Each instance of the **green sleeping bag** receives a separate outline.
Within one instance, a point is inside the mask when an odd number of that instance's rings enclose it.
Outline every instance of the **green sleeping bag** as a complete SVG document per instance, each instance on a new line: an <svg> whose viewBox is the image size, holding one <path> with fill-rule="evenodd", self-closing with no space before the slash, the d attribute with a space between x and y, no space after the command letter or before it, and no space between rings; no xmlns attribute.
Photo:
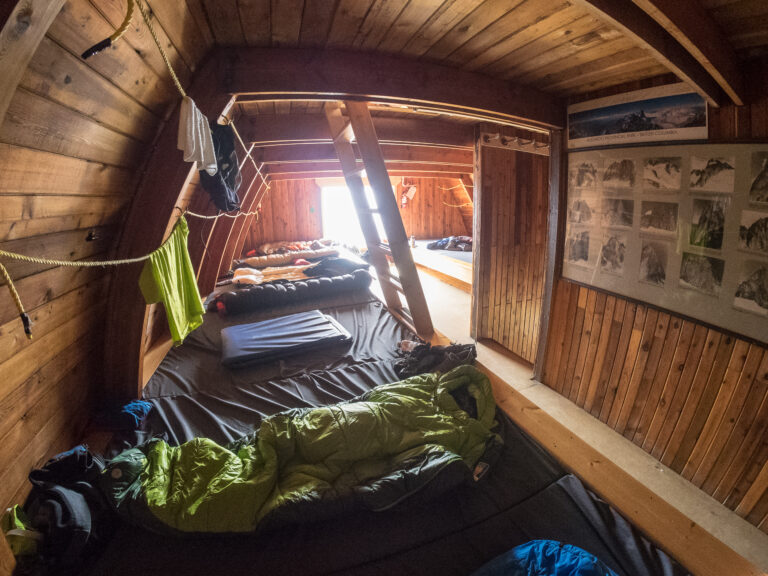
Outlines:
<svg viewBox="0 0 768 576"><path fill-rule="evenodd" d="M488 448L502 442L493 431L495 406L488 378L472 366L461 366L445 374L427 374L376 387L359 398L327 407L290 410L264 419L256 432L227 447L200 437L175 448L158 439L122 453L110 463L102 475L100 486L120 515L135 524L162 531L209 533L248 532L265 523L317 518L353 508L383 510L420 491L446 489L473 476L472 472Z"/></svg>

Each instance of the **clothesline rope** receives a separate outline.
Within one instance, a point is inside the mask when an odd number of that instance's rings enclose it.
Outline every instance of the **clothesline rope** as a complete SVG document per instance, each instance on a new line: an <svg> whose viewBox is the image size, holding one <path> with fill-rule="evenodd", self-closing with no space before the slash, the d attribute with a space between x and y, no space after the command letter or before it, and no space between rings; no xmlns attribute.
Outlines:
<svg viewBox="0 0 768 576"><path fill-rule="evenodd" d="M450 204L443 201L443 204L448 207L459 208L465 207L468 206L472 206L473 204L472 202L468 202L463 204Z"/></svg>
<svg viewBox="0 0 768 576"><path fill-rule="evenodd" d="M155 43L168 69L172 79L176 87L184 99L187 96L185 91L174 70L168 57L159 40L152 23L145 9L142 5L141 0L135 0L136 4Z"/></svg>

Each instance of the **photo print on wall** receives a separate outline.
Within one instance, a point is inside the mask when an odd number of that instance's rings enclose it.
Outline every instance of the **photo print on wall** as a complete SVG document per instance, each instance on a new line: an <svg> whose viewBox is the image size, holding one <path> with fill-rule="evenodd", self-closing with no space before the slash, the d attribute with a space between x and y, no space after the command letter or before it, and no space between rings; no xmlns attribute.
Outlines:
<svg viewBox="0 0 768 576"><path fill-rule="evenodd" d="M633 160L625 159L619 160L605 160L605 168L602 176L603 186L610 188L632 188L635 183L635 164Z"/></svg>
<svg viewBox="0 0 768 576"><path fill-rule="evenodd" d="M628 243L628 238L626 233L620 232L607 232L603 237L600 255L600 270L603 272L620 276L624 274L624 268L625 256Z"/></svg>
<svg viewBox="0 0 768 576"><path fill-rule="evenodd" d="M596 207L597 202L597 198L588 198L583 197L572 199L568 207L567 218L568 222L578 224L589 224L598 219Z"/></svg>
<svg viewBox="0 0 768 576"><path fill-rule="evenodd" d="M763 203L768 204L768 151L753 152L751 160L751 183L749 195L751 203Z"/></svg>
<svg viewBox="0 0 768 576"><path fill-rule="evenodd" d="M691 191L707 191L716 192L733 193L735 184L735 158L731 157L704 157L692 156L691 161L690 182L689 184Z"/></svg>
<svg viewBox="0 0 768 576"><path fill-rule="evenodd" d="M693 198L692 203L692 211L689 241L690 245L717 250L722 249L726 212L730 203L730 199L726 197L712 198Z"/></svg>
<svg viewBox="0 0 768 576"><path fill-rule="evenodd" d="M720 292L722 287L725 263L722 259L707 256L684 252L682 258L679 281L680 286L689 289L697 290L710 295L717 296Z"/></svg>
<svg viewBox="0 0 768 576"><path fill-rule="evenodd" d="M743 264L734 300L734 307L755 314L768 317L768 263L750 260L745 260Z"/></svg>
<svg viewBox="0 0 768 576"><path fill-rule="evenodd" d="M605 227L626 227L631 228L633 224L634 206L634 201L630 199L622 199L604 198L602 201L602 206L601 225Z"/></svg>
<svg viewBox="0 0 768 576"><path fill-rule="evenodd" d="M569 189L579 189L583 188L592 189L596 189L597 184L598 172L596 163L588 162L582 162L569 165L569 176L568 183Z"/></svg>
<svg viewBox="0 0 768 576"><path fill-rule="evenodd" d="M678 222L678 204L674 203L653 201L647 201L643 200L641 204L640 221L640 230L644 232L669 233L673 233L677 232Z"/></svg>
<svg viewBox="0 0 768 576"><path fill-rule="evenodd" d="M679 190L681 186L682 157L645 158L643 173L643 184L645 189L662 191L673 190Z"/></svg>
<svg viewBox="0 0 768 576"><path fill-rule="evenodd" d="M639 280L651 284L658 286L664 286L667 274L667 267L670 249L668 243L659 241L643 240L641 254Z"/></svg>
<svg viewBox="0 0 768 576"><path fill-rule="evenodd" d="M761 253L768 256L768 213L744 210L741 215L739 234L739 245L740 249Z"/></svg>
<svg viewBox="0 0 768 576"><path fill-rule="evenodd" d="M567 235L565 250L565 257L570 263L584 266L588 265L589 261L590 230L586 230L570 229Z"/></svg>

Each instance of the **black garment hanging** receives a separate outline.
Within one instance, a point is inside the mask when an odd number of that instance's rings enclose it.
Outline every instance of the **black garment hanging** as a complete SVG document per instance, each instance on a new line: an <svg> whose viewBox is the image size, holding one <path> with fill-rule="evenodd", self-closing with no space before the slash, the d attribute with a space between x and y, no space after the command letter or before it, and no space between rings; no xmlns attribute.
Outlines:
<svg viewBox="0 0 768 576"><path fill-rule="evenodd" d="M216 174L211 176L204 170L199 171L203 188L207 191L216 207L221 210L227 212L239 209L240 203L238 192L242 179L239 168L239 163L235 147L235 141L234 132L231 126L211 123L211 129L218 170Z"/></svg>

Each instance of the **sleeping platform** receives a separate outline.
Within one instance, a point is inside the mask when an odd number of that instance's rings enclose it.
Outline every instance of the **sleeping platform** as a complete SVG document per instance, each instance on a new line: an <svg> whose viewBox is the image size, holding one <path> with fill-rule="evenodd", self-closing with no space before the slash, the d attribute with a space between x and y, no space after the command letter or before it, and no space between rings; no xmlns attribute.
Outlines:
<svg viewBox="0 0 768 576"><path fill-rule="evenodd" d="M326 519L310 517L275 529L263 529L255 534L177 538L123 525L88 572L92 575L149 574L253 574L254 566L268 574L346 575L431 574L466 576L496 556L519 544L536 539L551 539L572 543L596 555L622 576L688 574L683 568L653 544L617 512L559 464L499 409L497 430L505 444L483 477L444 492L437 485L383 512L359 511ZM395 370L399 342L414 337L367 289L351 294L224 318L213 312L206 313L204 324L179 347L171 350L145 388L142 398L152 405L142 434L166 438L175 445L203 435L225 445L255 430L262 418L290 409L316 407L350 400L378 385L400 380ZM332 318L348 332L352 340L249 367L230 368L221 364L221 330L304 312L315 309ZM125 550L137 551L127 563Z"/></svg>

